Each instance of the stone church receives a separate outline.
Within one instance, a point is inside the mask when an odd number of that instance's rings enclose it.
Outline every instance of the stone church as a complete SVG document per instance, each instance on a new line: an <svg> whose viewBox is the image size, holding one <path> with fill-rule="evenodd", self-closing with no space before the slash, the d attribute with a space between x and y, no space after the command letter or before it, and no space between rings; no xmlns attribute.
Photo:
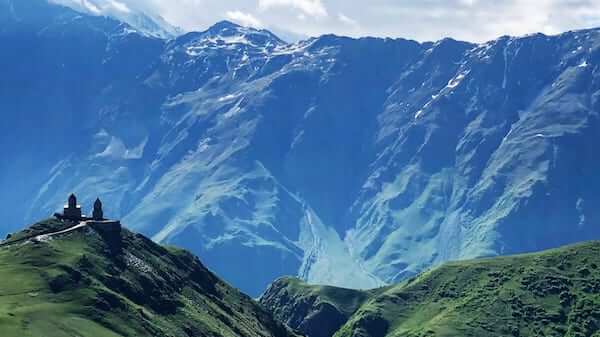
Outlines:
<svg viewBox="0 0 600 337"><path fill-rule="evenodd" d="M64 207L62 214L55 214L56 217L63 220L78 221L105 221L104 214L102 207L103 206L101 201L98 197L94 203L92 217L87 217L83 215L81 206L77 203L77 199L75 195L71 194L68 199L68 203Z"/></svg>

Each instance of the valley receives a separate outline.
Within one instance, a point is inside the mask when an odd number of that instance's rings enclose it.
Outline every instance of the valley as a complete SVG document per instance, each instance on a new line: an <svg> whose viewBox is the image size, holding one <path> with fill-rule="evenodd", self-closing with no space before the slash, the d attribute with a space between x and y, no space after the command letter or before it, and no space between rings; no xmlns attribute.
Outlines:
<svg viewBox="0 0 600 337"><path fill-rule="evenodd" d="M444 336L595 336L600 332L599 289L600 242L592 241L537 253L448 263L397 284L369 290L357 290L326 286L310 285L297 278L283 277L272 283L257 302L222 281L189 252L172 247L158 245L145 237L107 222L76 223L68 220L47 219L16 233L0 244L0 330L5 337L38 336L126 337L131 336L331 337Z"/></svg>

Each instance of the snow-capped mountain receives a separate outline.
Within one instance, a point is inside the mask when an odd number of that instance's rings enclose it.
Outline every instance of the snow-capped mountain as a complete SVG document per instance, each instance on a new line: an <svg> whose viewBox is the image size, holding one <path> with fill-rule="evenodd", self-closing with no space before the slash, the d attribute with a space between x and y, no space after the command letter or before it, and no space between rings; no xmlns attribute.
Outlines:
<svg viewBox="0 0 600 337"><path fill-rule="evenodd" d="M600 237L599 185L597 152L600 103L600 30L586 30L551 36L505 37L480 45L446 39L432 44L398 39L353 39L328 35L288 45L271 33L221 22L205 32L188 33L169 40L147 36L118 21L102 16L88 16L38 0L0 0L0 43L9 47L1 54L0 105L4 120L0 127L0 149L4 159L0 169L0 213L4 215L3 232L13 231L16 225L54 212L70 192L76 192L87 206L100 194L110 217L118 217L157 241L188 247L221 276L254 296L279 275L298 275L311 282L363 288L394 282L448 260L532 251Z"/></svg>
<svg viewBox="0 0 600 337"><path fill-rule="evenodd" d="M173 26L160 16L152 14L138 7L135 7L130 4L116 0L48 0L49 2L69 7L75 10L89 15L106 16L112 17L128 24L138 31L149 36L168 39L181 35L183 32L180 28Z"/></svg>

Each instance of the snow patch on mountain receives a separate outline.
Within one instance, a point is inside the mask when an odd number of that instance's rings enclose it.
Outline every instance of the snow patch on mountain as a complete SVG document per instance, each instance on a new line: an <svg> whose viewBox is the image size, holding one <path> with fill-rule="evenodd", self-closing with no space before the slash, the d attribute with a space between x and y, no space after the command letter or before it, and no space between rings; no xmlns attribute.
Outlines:
<svg viewBox="0 0 600 337"><path fill-rule="evenodd" d="M125 1L115 0L47 0L50 2L66 6L83 13L99 16L108 16L124 22L135 28L139 32L149 36L166 39L170 39L180 35L184 32L181 29L172 25L160 16L148 13L142 9L133 6Z"/></svg>
<svg viewBox="0 0 600 337"><path fill-rule="evenodd" d="M348 247L331 226L326 226L314 211L305 205L305 214L302 222L303 230L300 240L300 246L304 248L305 256L298 275L303 279L312 284L327 284L360 289L372 289L387 284L362 266L359 257L352 257Z"/></svg>

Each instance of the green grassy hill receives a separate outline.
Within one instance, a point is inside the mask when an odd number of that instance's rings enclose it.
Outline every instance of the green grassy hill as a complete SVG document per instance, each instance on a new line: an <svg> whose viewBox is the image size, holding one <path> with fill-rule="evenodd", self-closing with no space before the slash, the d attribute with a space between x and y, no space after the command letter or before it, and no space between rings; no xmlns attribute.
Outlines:
<svg viewBox="0 0 600 337"><path fill-rule="evenodd" d="M153 336L242 336L287 337L293 335L249 297L230 287L210 272L192 255L184 251L158 245L144 237L125 230L113 233L99 230L86 226L64 234L46 237L37 235L62 230L66 224L55 219L36 224L26 231L15 234L0 245L0 337L57 337L78 336L82 337Z"/></svg>
<svg viewBox="0 0 600 337"><path fill-rule="evenodd" d="M261 303L272 312L275 317L303 334L312 337L330 337L346 323L353 313L357 311L363 303L381 290L376 290L369 292L325 286L310 286L295 278L281 278L273 283L261 298Z"/></svg>
<svg viewBox="0 0 600 337"><path fill-rule="evenodd" d="M327 303L341 312L351 312L335 332L335 337L366 336L372 337L401 336L411 337L442 336L487 336L565 336L569 337L600 336L600 242L591 242L535 254L453 263L445 265L398 285L369 292L349 292L305 285L296 280L284 279L275 282L262 298L261 302L278 316L282 309L295 307L306 298L316 298L315 303ZM306 327L315 308L311 306L304 318L289 323L292 327L304 332L311 337L318 336L310 333L317 327ZM354 306L347 303L361 303Z"/></svg>

